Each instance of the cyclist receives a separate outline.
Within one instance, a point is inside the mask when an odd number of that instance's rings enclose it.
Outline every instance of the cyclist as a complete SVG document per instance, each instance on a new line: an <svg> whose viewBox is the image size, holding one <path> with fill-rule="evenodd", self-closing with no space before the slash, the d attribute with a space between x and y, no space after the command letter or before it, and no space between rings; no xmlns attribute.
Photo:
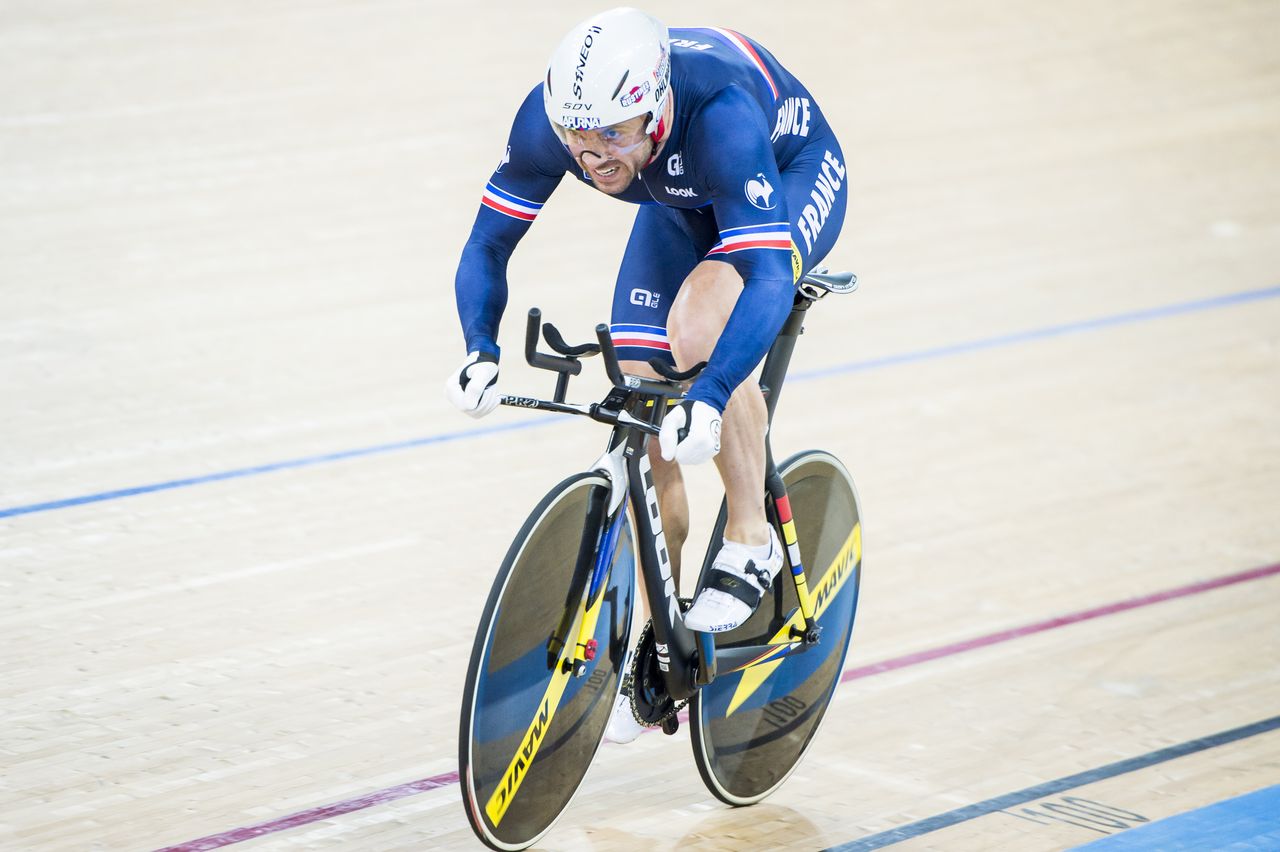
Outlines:
<svg viewBox="0 0 1280 852"><path fill-rule="evenodd" d="M709 361L680 404L667 414L651 460L677 584L680 550L688 529L688 507L679 465L716 459L729 506L724 540L705 587L683 618L691 629L715 632L734 629L751 615L782 565L782 549L763 512L764 437L768 412L758 384L746 381L761 361L790 310L796 281L829 253L842 226L846 205L846 171L841 148L812 95L765 48L739 33L719 28L670 29L637 9L619 8L596 15L573 28L555 49L545 75L517 110L504 156L487 184L455 277L456 298L468 356L446 382L447 398L469 415L482 417L498 405L498 324L507 299L506 264L514 248L566 173L617 199L640 205L614 288L611 334L625 372L656 378L647 361L655 356L684 369L702 360Z"/></svg>

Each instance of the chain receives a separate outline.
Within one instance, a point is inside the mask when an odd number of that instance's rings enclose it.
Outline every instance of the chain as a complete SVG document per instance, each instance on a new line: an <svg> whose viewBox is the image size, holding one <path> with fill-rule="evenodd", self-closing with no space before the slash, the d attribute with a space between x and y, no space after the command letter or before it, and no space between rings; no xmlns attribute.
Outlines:
<svg viewBox="0 0 1280 852"><path fill-rule="evenodd" d="M651 722L641 718L636 709L636 686L640 667L643 663L641 653L633 653L631 664L625 677L622 689L629 692L629 704L633 717L638 724L647 727L658 727L676 715L688 705L688 699L675 702L673 707L656 721ZM645 625L641 632L640 637L635 647L638 649L645 645L646 641L653 632L653 624L651 618ZM674 700L668 695L668 700Z"/></svg>

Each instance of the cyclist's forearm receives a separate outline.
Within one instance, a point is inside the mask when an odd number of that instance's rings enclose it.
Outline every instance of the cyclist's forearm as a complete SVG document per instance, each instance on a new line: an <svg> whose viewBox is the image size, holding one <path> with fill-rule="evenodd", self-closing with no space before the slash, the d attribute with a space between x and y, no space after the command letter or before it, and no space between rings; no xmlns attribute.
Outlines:
<svg viewBox="0 0 1280 852"><path fill-rule="evenodd" d="M507 302L508 291L506 273L510 250L474 236L464 248L455 279L455 294L459 316L468 351L483 351L499 354L497 342L498 327Z"/></svg>
<svg viewBox="0 0 1280 852"><path fill-rule="evenodd" d="M754 370L765 356L785 321L792 303L793 288L789 279L748 279L704 371L698 378L688 394L689 398L703 401L723 412L732 393Z"/></svg>

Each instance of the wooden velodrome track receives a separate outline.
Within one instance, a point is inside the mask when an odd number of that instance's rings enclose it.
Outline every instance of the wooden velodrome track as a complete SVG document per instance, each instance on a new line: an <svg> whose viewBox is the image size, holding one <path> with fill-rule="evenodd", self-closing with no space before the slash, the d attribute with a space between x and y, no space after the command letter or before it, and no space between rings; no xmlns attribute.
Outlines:
<svg viewBox="0 0 1280 852"><path fill-rule="evenodd" d="M545 489L598 455L603 429L507 411L475 424L448 408L439 389L462 352L452 305L452 269L514 111L563 29L600 6L503 2L455 9L406 0L10 3L0 14L0 635L3 639L0 847L17 850L198 848L473 849L455 781L458 702L476 618L510 536ZM1272 2L1028 2L650 5L669 24L730 26L759 38L810 85L844 140L853 194L836 266L858 270L862 289L814 310L773 435L780 455L817 445L842 456L858 483L866 517L862 604L844 683L813 752L779 793L754 808L730 810L711 799L693 768L686 731L606 748L544 849L821 849L826 847L1057 850L1280 782L1280 201L1280 7ZM632 209L565 183L514 258L503 386L538 393L551 382L518 362L522 312L535 303L574 340L603 319ZM709 468L692 473L702 536L718 497ZM605 382L589 369L570 396L594 399Z"/></svg>

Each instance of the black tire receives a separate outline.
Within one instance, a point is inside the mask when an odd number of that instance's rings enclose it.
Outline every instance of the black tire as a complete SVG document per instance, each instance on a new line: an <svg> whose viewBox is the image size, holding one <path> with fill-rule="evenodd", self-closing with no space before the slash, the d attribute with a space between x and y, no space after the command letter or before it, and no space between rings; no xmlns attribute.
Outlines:
<svg viewBox="0 0 1280 852"><path fill-rule="evenodd" d="M779 467L794 515L802 562L822 633L820 642L801 653L716 678L690 701L691 736L696 764L707 788L720 800L735 806L752 805L772 793L789 777L811 745L842 674L856 611L861 567L861 530L858 500L852 479L839 460L824 451L810 450L791 457ZM754 615L738 629L716 636L717 648L766 643L785 633L788 620L799 607L793 583L785 568ZM706 560L713 559L722 535L725 513L723 506Z"/></svg>
<svg viewBox="0 0 1280 852"><path fill-rule="evenodd" d="M601 742L620 684L620 668L628 647L634 592L634 541L629 519L623 511L595 634L597 653L581 677L563 673L561 654L549 660L548 639L558 628L563 632L562 613L578 611L598 544L610 481L597 473L583 473L564 480L543 498L515 538L496 577L477 630L463 693L459 742L459 778L467 817L478 838L494 850L526 849L544 835L568 805L584 777ZM578 622L570 615L568 644L572 647Z"/></svg>

